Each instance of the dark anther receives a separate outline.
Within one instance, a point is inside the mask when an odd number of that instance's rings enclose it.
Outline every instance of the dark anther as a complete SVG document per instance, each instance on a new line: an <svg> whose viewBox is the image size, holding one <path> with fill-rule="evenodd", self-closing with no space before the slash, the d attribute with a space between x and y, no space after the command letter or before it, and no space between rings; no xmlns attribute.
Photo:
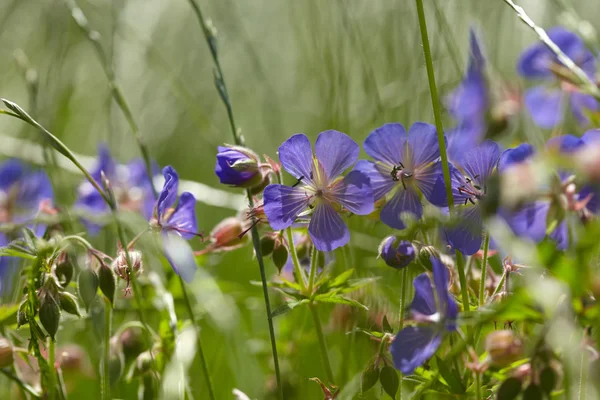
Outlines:
<svg viewBox="0 0 600 400"><path fill-rule="evenodd" d="M293 185L291 186L294 187L295 187L301 183L301 182L304 178L304 176L299 176L301 177L297 179L299 180Z"/></svg>
<svg viewBox="0 0 600 400"><path fill-rule="evenodd" d="M310 174L310 178L311 180L314 179L313 176L313 171L311 171Z"/></svg>

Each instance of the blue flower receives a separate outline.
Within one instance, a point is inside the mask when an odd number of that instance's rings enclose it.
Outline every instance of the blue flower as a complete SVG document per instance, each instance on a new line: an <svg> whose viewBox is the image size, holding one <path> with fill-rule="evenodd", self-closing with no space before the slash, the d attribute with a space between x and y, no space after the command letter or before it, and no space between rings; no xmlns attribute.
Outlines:
<svg viewBox="0 0 600 400"><path fill-rule="evenodd" d="M238 187L252 188L260 184L263 180L263 176L260 171L259 166L259 160L257 155L253 154L250 150L238 146L227 147L219 146L215 168L215 173L219 178L221 183Z"/></svg>
<svg viewBox="0 0 600 400"><path fill-rule="evenodd" d="M125 165L120 165L116 163L105 145L99 145L99 156L96 165L91 172L92 177L101 186L101 171L110 182L120 209L127 211L140 212L144 218L149 219L152 215L155 199L153 193L151 179L148 177L143 159L136 159ZM75 204L75 208L81 210L92 218L84 218L83 222L86 226L90 234L97 234L101 228L100 221L109 214L110 210L102 197L89 181L85 181L78 187L78 198Z"/></svg>
<svg viewBox="0 0 600 400"><path fill-rule="evenodd" d="M193 279L196 269L196 264L193 252L186 240L199 236L195 211L195 198L190 192L183 192L177 200L179 178L177 173L170 165L162 170L165 182L155 206L151 224L153 228L161 232L165 255L176 273L180 275L185 281L189 282Z"/></svg>
<svg viewBox="0 0 600 400"><path fill-rule="evenodd" d="M587 124L588 120L585 114L586 110L596 111L600 108L594 97L580 92L577 87L570 82L568 77L570 73L546 45L540 42L531 46L522 53L517 67L519 74L525 78L545 81L549 85L536 86L526 90L524 97L525 105L537 125L543 128L552 128L563 120L563 108L566 102L580 124ZM555 27L548 31L549 38L592 79L596 71L596 64L594 56L586 47L582 39L575 34L561 27Z"/></svg>
<svg viewBox="0 0 600 400"><path fill-rule="evenodd" d="M42 236L47 226L31 221L42 212L51 210L54 195L52 186L48 175L42 171L32 171L19 160L12 159L0 164L0 225L12 223L17 224L25 224L34 231L37 236ZM0 290L7 287L4 281L9 280L9 257L0 257ZM11 237L4 233L0 233L0 247L5 246L10 242Z"/></svg>
<svg viewBox="0 0 600 400"><path fill-rule="evenodd" d="M446 106L450 114L461 124L466 122L473 124L484 125L485 120L485 116L489 106L489 98L487 81L485 75L485 61L481 47L477 37L473 29L471 29L469 38L470 48L468 64L467 70L461 84L450 94L446 100Z"/></svg>
<svg viewBox="0 0 600 400"><path fill-rule="evenodd" d="M448 292L449 276L448 271L438 258L431 256L430 260L432 264L433 280L434 286L426 273L420 275L415 278L413 284L416 292L410 307L413 319L422 324L406 327L396 335L390 347L390 351L395 367L405 375L412 374L416 368L422 365L436 352L442 341L445 334L456 330L456 320L458 313L457 304Z"/></svg>
<svg viewBox="0 0 600 400"><path fill-rule="evenodd" d="M500 155L499 147L494 141L486 140L480 145L469 150L465 150L453 160L454 164L450 169L453 195L455 204L456 218L455 225L444 229L447 242L454 248L468 255L472 255L480 249L482 241L482 215L479 202L485 195L487 190L487 180L496 169Z"/></svg>
<svg viewBox="0 0 600 400"><path fill-rule="evenodd" d="M411 242L406 240L399 240L394 236L387 236L381 243L379 247L379 254L388 266L399 269L407 266L415 259L416 253L415 249Z"/></svg>
<svg viewBox="0 0 600 400"><path fill-rule="evenodd" d="M398 123L386 124L370 133L366 139L363 146L368 155L372 157L377 162L362 160L357 163L355 170L360 171L369 177L375 200L376 201L391 193L391 197L383 207L380 214L381 220L387 225L396 229L404 229L405 225L401 218L401 213L405 212L412 213L418 220L422 215L423 211L419 191L423 194L428 201L435 205L442 205L446 200L444 190L433 190L438 187L436 183L442 176L438 141L435 127L429 124L418 122L413 124L407 134L403 126Z"/></svg>
<svg viewBox="0 0 600 400"><path fill-rule="evenodd" d="M273 230L281 230L291 226L299 217L306 217L310 214L309 234L316 248L321 251L331 251L346 244L350 237L349 230L337 211L347 210L355 214L364 215L371 213L374 207L373 193L366 175L358 171L352 171L341 179L340 174L353 165L359 155L359 146L349 137L343 133L333 130L319 133L313 153L309 139L303 134L296 134L284 142L279 148L279 158L284 168L298 180L292 187L273 183L266 187L264 193L264 211Z"/></svg>

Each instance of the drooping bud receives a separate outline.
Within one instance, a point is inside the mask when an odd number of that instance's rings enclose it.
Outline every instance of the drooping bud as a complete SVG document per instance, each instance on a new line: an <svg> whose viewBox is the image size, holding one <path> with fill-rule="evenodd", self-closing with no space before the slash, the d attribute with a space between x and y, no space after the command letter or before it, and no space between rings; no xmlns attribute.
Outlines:
<svg viewBox="0 0 600 400"><path fill-rule="evenodd" d="M138 356L136 360L136 366L134 371L134 375L139 376L143 375L150 371L152 367L153 359L152 355L149 351L145 351Z"/></svg>
<svg viewBox="0 0 600 400"><path fill-rule="evenodd" d="M219 178L221 183L237 187L252 188L260 185L263 181L264 177L260 170L259 163L259 157L249 149L237 146L226 146L228 147L219 146L215 168L215 173Z"/></svg>
<svg viewBox="0 0 600 400"><path fill-rule="evenodd" d="M428 269L431 269L431 257L440 258L440 256L439 252L435 247L431 246L424 246L419 249L418 262L423 265Z"/></svg>
<svg viewBox="0 0 600 400"><path fill-rule="evenodd" d="M3 337L0 337L0 368L4 368L9 367L13 364L14 359L13 354L13 349L12 345L9 340Z"/></svg>
<svg viewBox="0 0 600 400"><path fill-rule="evenodd" d="M39 318L42 325L52 339L55 340L55 336L58 330L60 319L60 310L59 306L56 301L52 296L47 295L41 300L41 304L39 312Z"/></svg>
<svg viewBox="0 0 600 400"><path fill-rule="evenodd" d="M492 365L499 367L504 367L519 359L523 356L524 348L520 339L516 337L513 331L509 330L499 330L491 333L486 337L485 348L490 358Z"/></svg>
<svg viewBox="0 0 600 400"><path fill-rule="evenodd" d="M261 253L264 257L269 256L274 250L276 242L276 237L270 234L266 234L268 235L263 236L260 241Z"/></svg>
<svg viewBox="0 0 600 400"><path fill-rule="evenodd" d="M400 240L393 236L387 236L381 243L379 247L379 256L385 261L388 266L399 269L407 266L415 259L416 251L411 242L404 240Z"/></svg>
<svg viewBox="0 0 600 400"><path fill-rule="evenodd" d="M75 296L67 292L62 292L58 293L60 306L62 310L70 314L77 315L75 316L81 317L76 298Z"/></svg>
<svg viewBox="0 0 600 400"><path fill-rule="evenodd" d="M114 297L116 289L116 281L115 276L113 272L109 266L103 263L100 267L98 271L98 281L99 287L103 294L108 299L112 307L114 304Z"/></svg>
<svg viewBox="0 0 600 400"><path fill-rule="evenodd" d="M249 240L248 236L243 234L247 229L239 218L233 217L228 217L217 224L211 232L210 235L211 244L209 246L211 251L226 251L235 249L241 246Z"/></svg>
<svg viewBox="0 0 600 400"><path fill-rule="evenodd" d="M288 250L286 246L282 243L278 241L278 242L273 250L272 255L272 259L279 272L280 272L287 262L288 258Z"/></svg>
<svg viewBox="0 0 600 400"><path fill-rule="evenodd" d="M66 287L71 281L73 277L74 273L74 266L71 258L64 252L63 255L59 256L57 260L56 265L54 272L59 282L62 287Z"/></svg>
<svg viewBox="0 0 600 400"><path fill-rule="evenodd" d="M129 283L130 278L128 273L129 269L127 261L127 257L125 251L121 248L119 248L118 254L111 265L112 269L117 276L122 279ZM129 255L134 273L138 274L142 271L143 267L143 260L142 253L138 251L134 250L129 250Z"/></svg>
<svg viewBox="0 0 600 400"><path fill-rule="evenodd" d="M126 360L128 361L138 356L145 349L145 345L142 336L142 332L140 328L131 327L124 330L119 337L120 343Z"/></svg>
<svg viewBox="0 0 600 400"><path fill-rule="evenodd" d="M96 296L99 284L98 279L98 275L90 267L80 272L78 279L78 291L81 298L87 310L89 310L89 308Z"/></svg>

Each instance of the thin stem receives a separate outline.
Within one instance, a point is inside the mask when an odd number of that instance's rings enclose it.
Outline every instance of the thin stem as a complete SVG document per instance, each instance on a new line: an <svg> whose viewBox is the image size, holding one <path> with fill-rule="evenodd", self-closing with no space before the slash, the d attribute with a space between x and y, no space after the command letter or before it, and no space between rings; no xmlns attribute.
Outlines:
<svg viewBox="0 0 600 400"><path fill-rule="evenodd" d="M492 295L492 298L496 296L502 288L502 287L504 284L508 274L508 271L505 269L502 275L500 280L497 285Z"/></svg>
<svg viewBox="0 0 600 400"><path fill-rule="evenodd" d="M484 305L485 297L487 266L488 268L488 253L490 237L489 233L486 233L485 236L482 265L481 268L480 282L479 295L479 305L480 307Z"/></svg>
<svg viewBox="0 0 600 400"><path fill-rule="evenodd" d="M309 306L313 319L319 342L321 355L324 365L326 375L328 380L330 384L334 384L334 378L332 369L329 358L327 346L323 332L321 323L319 317L317 308L315 304L311 303Z"/></svg>
<svg viewBox="0 0 600 400"><path fill-rule="evenodd" d="M428 78L437 134L446 193L451 216L454 215L454 199L453 199L450 173L443 128L441 113L441 108L436 85L430 46L428 37L426 21L422 0L415 0L417 8L420 29ZM470 310L466 279L462 255L457 249L456 253L457 265L461 287L461 291L464 311L468 312Z"/></svg>
<svg viewBox="0 0 600 400"><path fill-rule="evenodd" d="M152 179L153 176L151 159L148 148L142 136L136 123L130 108L116 80L115 73L110 61L101 44L101 36L99 32L91 28L87 19L83 12L78 6L75 0L65 0L65 3L76 23L85 34L88 39L93 45L104 71L111 90L111 95L121 110L130 127L143 158L147 175L150 180L155 199L158 195Z"/></svg>
<svg viewBox="0 0 600 400"><path fill-rule="evenodd" d="M178 275L179 280L184 300L189 316L196 331L198 350L202 367L203 374L205 379L208 390L209 398L212 400L216 399L212 383L203 348L201 337L201 331L194 314L192 306L183 279Z"/></svg>
<svg viewBox="0 0 600 400"><path fill-rule="evenodd" d="M300 281L298 283L303 290L307 289L306 288L306 280L304 270L301 268L297 253L295 246L293 242L293 236L291 226L286 229L286 234L288 243L289 251L291 255L292 260L294 269L294 274L297 278L296 279Z"/></svg>
<svg viewBox="0 0 600 400"><path fill-rule="evenodd" d="M587 389L588 367L586 348L582 349L580 367L580 378L579 387L578 400L585 400L587 396Z"/></svg>
<svg viewBox="0 0 600 400"><path fill-rule="evenodd" d="M207 24L200 7L195 0L188 0L195 14L203 32L204 37L211 53L216 71L214 72L215 85L227 112L230 128L236 145L244 146L244 140L236 126L234 115L226 84L225 78L219 61L216 37L213 30ZM264 262L260 246L260 239L258 230L256 226L256 218L252 216L252 225L251 232L254 249L260 272L270 337L276 380L280 399L284 398L282 386L275 334L267 283ZM246 192L250 209L254 206L254 202L251 191L247 188ZM289 245L293 246L293 242Z"/></svg>
<svg viewBox="0 0 600 400"><path fill-rule="evenodd" d="M49 367L48 376L49 380L48 385L48 399L52 400L56 399L56 388L57 384L55 366L55 342L52 338L48 338L48 361Z"/></svg>
<svg viewBox="0 0 600 400"><path fill-rule="evenodd" d="M314 282L316 274L316 271L318 267L318 251L314 245L312 246L311 257L309 275L309 280L308 287L307 291L309 296L313 296L312 295L314 288Z"/></svg>
<svg viewBox="0 0 600 400"><path fill-rule="evenodd" d="M572 72L583 90L597 99L600 100L600 90L590 77L570 58L552 41L544 29L536 25L534 21L529 17L523 8L517 5L511 0L504 0L516 13L518 17L536 33L539 38L557 57L560 62L568 69Z"/></svg>
<svg viewBox="0 0 600 400"><path fill-rule="evenodd" d="M110 342L112 326L112 306L109 301L105 296L105 317L104 336L101 379L102 379L101 386L101 396L102 400L110 400L111 398L110 380L109 376L110 350Z"/></svg>
<svg viewBox="0 0 600 400"><path fill-rule="evenodd" d="M479 400L482 398L481 393L481 377L480 373L476 372L475 373L475 391L476 399Z"/></svg>
<svg viewBox="0 0 600 400"><path fill-rule="evenodd" d="M399 310L400 308L399 315L399 320L398 333L404 328L405 316L407 283L408 277L408 268L406 267L402 269L401 286L401 292ZM402 396L402 386L403 374L399 371L399 379L400 385L399 383L398 399L401 400Z"/></svg>
<svg viewBox="0 0 600 400"><path fill-rule="evenodd" d="M19 386L19 388L23 390L33 397L37 399L38 399L42 396L38 393L30 386L24 382L18 377L6 369L0 369L0 372Z"/></svg>

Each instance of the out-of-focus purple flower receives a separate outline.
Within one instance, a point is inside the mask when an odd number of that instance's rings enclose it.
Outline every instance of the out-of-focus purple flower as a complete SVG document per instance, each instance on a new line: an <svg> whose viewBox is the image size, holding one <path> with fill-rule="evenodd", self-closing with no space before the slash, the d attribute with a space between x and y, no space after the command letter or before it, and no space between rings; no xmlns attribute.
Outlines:
<svg viewBox="0 0 600 400"><path fill-rule="evenodd" d="M313 153L309 139L303 134L296 134L284 142L279 148L279 157L284 168L298 180L292 187L273 183L266 187L264 193L264 210L271 226L275 230L285 229L293 224L299 216L304 217L312 213L308 230L315 247L321 251L331 251L346 244L351 236L348 229L337 210L347 210L355 214L362 215L371 213L374 207L373 194L368 177L360 171L352 171L343 178L339 178L340 174L353 165L359 155L359 147L352 139L343 133L333 130L319 133Z"/></svg>
<svg viewBox="0 0 600 400"><path fill-rule="evenodd" d="M464 123L484 125L485 121L485 116L489 106L488 84L485 75L485 59L478 39L473 29L471 29L469 39L470 47L468 67L464 77L461 83L447 98L446 105L450 113L459 123L459 125Z"/></svg>
<svg viewBox="0 0 600 400"><path fill-rule="evenodd" d="M196 198L190 193L184 192L178 197L178 186L179 178L177 173L170 165L163 169L165 182L155 206L152 218L150 222L152 227L160 231L162 237L165 255L176 273L180 275L187 283L193 279L196 269L196 264L194 254L187 241L195 236L199 236L195 211Z"/></svg>
<svg viewBox="0 0 600 400"><path fill-rule="evenodd" d="M91 173L92 177L98 184L102 185L101 172L109 180L119 206L121 210L139 212L147 219L151 218L155 200L153 193L151 179L148 177L143 159L136 159L125 165L117 164L110 154L106 145L99 145L98 160ZM102 197L90 182L86 180L79 185L78 192L78 197L74 207L91 216L102 217L108 215L110 210ZM82 219L90 234L97 234L102 227L98 223L101 218L92 220L88 219Z"/></svg>
<svg viewBox="0 0 600 400"><path fill-rule="evenodd" d="M456 330L456 319L458 315L458 309L455 301L448 292L449 276L448 271L438 258L431 256L430 260L432 264L434 289L430 277L425 273L417 276L414 281L415 295L410 307L413 319L420 323L419 325L406 327L396 335L390 347L390 352L393 358L394 366L404 374L412 374L416 368L420 366L435 354L442 341L445 334Z"/></svg>
<svg viewBox="0 0 600 400"><path fill-rule="evenodd" d="M377 161L360 160L356 165L354 170L364 173L370 180L376 202L391 192L392 195L380 212L381 221L394 229L404 229L405 225L401 217L401 213L405 212L413 214L417 219L421 217L423 212L421 200L419 196L420 191L428 201L437 206L445 204L446 198L444 190L434 190L440 186L435 184L442 176L439 149L435 127L429 124L418 122L413 124L407 134L403 126L398 123L386 124L370 133L366 139L363 146L368 155Z"/></svg>
<svg viewBox="0 0 600 400"><path fill-rule="evenodd" d="M215 168L215 173L219 178L221 183L238 187L251 188L260 185L264 178L259 167L259 157L248 149L236 146L219 146Z"/></svg>
<svg viewBox="0 0 600 400"><path fill-rule="evenodd" d="M399 269L407 266L416 258L416 252L415 248L410 241L404 240L399 240L393 235L385 238L381 243L379 247L379 254L388 266Z"/></svg>
<svg viewBox="0 0 600 400"><path fill-rule="evenodd" d="M27 224L29 228L33 229L37 236L43 235L46 225L30 222L41 212L52 210L52 205L54 197L53 189L48 175L43 171L32 171L20 161L15 159L10 159L0 165L0 225L9 224ZM0 292L4 286L3 281L8 280L9 257L0 257ZM0 247L7 245L11 238L4 233L0 233Z"/></svg>
<svg viewBox="0 0 600 400"><path fill-rule="evenodd" d="M598 111L600 107L594 97L583 93L569 80L570 73L547 46L540 41L526 49L521 55L517 68L519 74L525 78L545 81L549 85L536 86L526 90L524 97L525 105L537 125L543 128L552 128L563 120L563 107L568 104L571 111L580 124L587 124L586 111ZM582 39L575 34L561 27L556 27L548 30L548 35L553 42L585 72L592 80L596 71L596 63L593 53L587 49Z"/></svg>
<svg viewBox="0 0 600 400"><path fill-rule="evenodd" d="M499 146L493 141L487 140L480 145L465 151L454 160L454 165L450 169L453 195L455 204L456 218L455 225L445 229L446 240L452 247L468 255L472 255L480 249L482 241L482 214L479 202L486 194L487 188L487 180L495 170L500 156Z"/></svg>

